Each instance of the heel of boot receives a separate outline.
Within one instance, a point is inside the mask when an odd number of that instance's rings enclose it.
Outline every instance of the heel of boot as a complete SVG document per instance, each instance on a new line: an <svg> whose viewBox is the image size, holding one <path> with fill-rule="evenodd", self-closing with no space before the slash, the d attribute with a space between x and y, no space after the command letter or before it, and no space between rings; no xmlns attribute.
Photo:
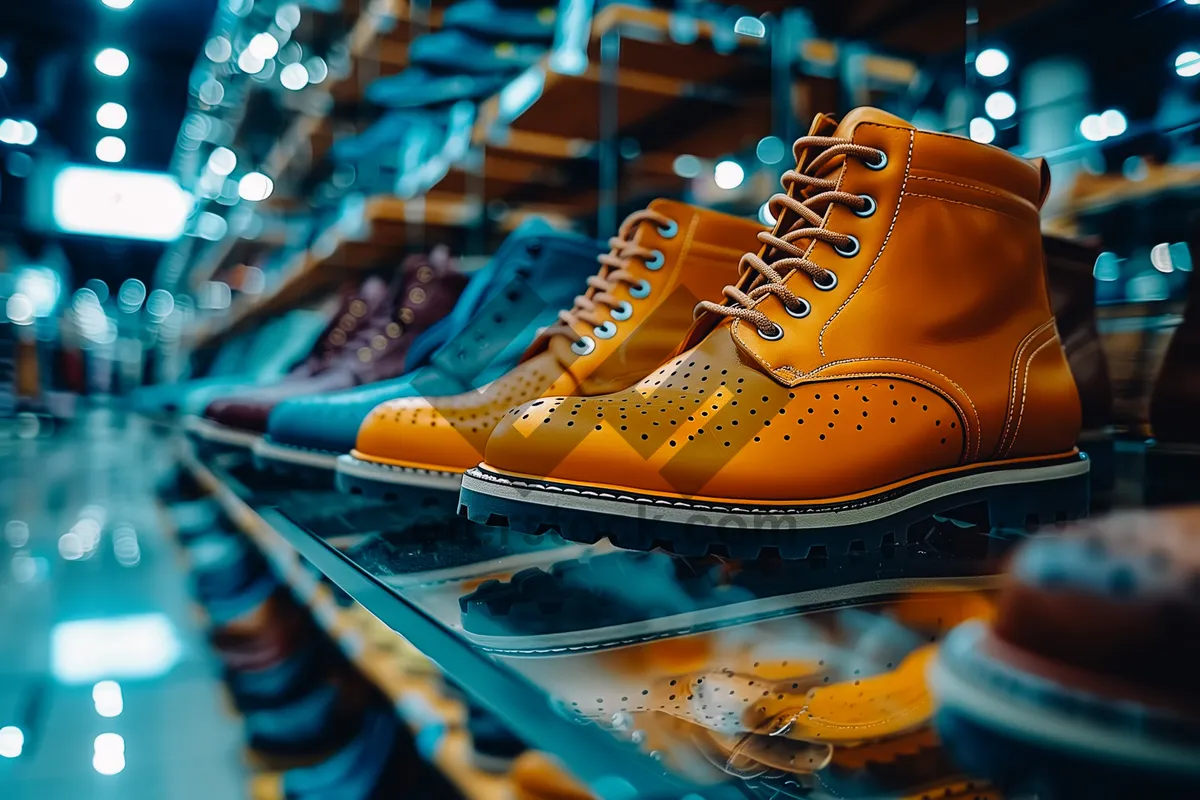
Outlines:
<svg viewBox="0 0 1200 800"><path fill-rule="evenodd" d="M1064 524L1087 516L1091 505L1091 486L1090 471L1079 474L1037 482L1007 484L996 487L988 494L989 523L995 533L1021 534Z"/></svg>

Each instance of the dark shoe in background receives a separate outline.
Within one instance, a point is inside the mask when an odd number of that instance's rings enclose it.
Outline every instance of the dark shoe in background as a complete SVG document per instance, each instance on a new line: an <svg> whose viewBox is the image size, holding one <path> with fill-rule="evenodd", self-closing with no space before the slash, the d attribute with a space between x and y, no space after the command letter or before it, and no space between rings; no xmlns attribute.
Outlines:
<svg viewBox="0 0 1200 800"><path fill-rule="evenodd" d="M1200 501L1200 281L1192 274L1182 320L1172 337L1156 380L1150 403L1150 422L1155 441L1147 455L1145 501L1148 506ZM1194 262L1200 259L1200 217L1193 220L1188 246Z"/></svg>
<svg viewBox="0 0 1200 800"><path fill-rule="evenodd" d="M1092 460L1091 480L1092 484L1091 504L1093 511L1111 508L1114 483L1114 428L1113 391L1108 364L1096 321L1096 291L1093 271L1100 250L1087 244L1061 237L1046 235L1043 239L1049 290L1059 333L1081 399L1082 427L1078 445Z"/></svg>
<svg viewBox="0 0 1200 800"><path fill-rule="evenodd" d="M231 448L249 449L266 432L268 417L277 404L286 399L336 391L395 377L407 371L409 349L424 332L447 314L466 285L466 279L443 248L429 255L410 256L404 262L390 288L386 302L379 305L374 314L345 333L345 341L311 374L243 395L212 401L205 412L205 418L191 428L201 439ZM330 336L338 336L336 328Z"/></svg>
<svg viewBox="0 0 1200 800"><path fill-rule="evenodd" d="M1200 665L1200 507L1166 512L1126 512L1080 526L1066 535L1033 538L1015 555L1011 580L1001 594L995 620L966 622L947 637L929 679L940 704L938 727L943 740L968 772L995 780L1011 796L1034 796L1044 800L1105 800L1109 798L1200 797L1200 699L1196 679Z"/></svg>

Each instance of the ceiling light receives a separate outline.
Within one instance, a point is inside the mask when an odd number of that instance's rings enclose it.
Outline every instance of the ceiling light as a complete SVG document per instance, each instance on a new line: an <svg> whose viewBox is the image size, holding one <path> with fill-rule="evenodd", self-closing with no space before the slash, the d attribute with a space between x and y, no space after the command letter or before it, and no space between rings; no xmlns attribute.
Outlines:
<svg viewBox="0 0 1200 800"><path fill-rule="evenodd" d="M774 226L777 220L772 213L770 207L770 201L768 201L763 203L758 212L758 218L764 225Z"/></svg>
<svg viewBox="0 0 1200 800"><path fill-rule="evenodd" d="M11 759L16 758L21 755L25 740L24 734L19 728L10 725L0 728L0 757Z"/></svg>
<svg viewBox="0 0 1200 800"><path fill-rule="evenodd" d="M297 28L301 20L301 11L298 5L294 3L287 3L278 8L275 15L275 23L281 30L290 32Z"/></svg>
<svg viewBox="0 0 1200 800"><path fill-rule="evenodd" d="M264 68L265 64L265 60L257 56L250 49L246 49L239 55L237 63L238 67L244 72L251 75L256 74Z"/></svg>
<svg viewBox="0 0 1200 800"><path fill-rule="evenodd" d="M1150 260L1153 267L1160 272L1169 274L1174 271L1174 267L1169 243L1158 243L1150 250Z"/></svg>
<svg viewBox="0 0 1200 800"><path fill-rule="evenodd" d="M767 136L760 140L756 147L756 154L759 160L766 164L773 164L781 162L786 154L786 148L783 142L779 137L773 136Z"/></svg>
<svg viewBox="0 0 1200 800"><path fill-rule="evenodd" d="M103 4L108 7L113 9L120 10L125 9L131 6L134 0L102 0Z"/></svg>
<svg viewBox="0 0 1200 800"><path fill-rule="evenodd" d="M221 83L214 78L208 77L201 85L198 90L197 95L200 101L205 104L211 106L217 106L223 101L225 94L225 90Z"/></svg>
<svg viewBox="0 0 1200 800"><path fill-rule="evenodd" d="M714 179L717 186L722 189L729 190L735 189L742 184L745 176L744 169L737 162L730 160L725 160L718 163L714 169Z"/></svg>
<svg viewBox="0 0 1200 800"><path fill-rule="evenodd" d="M990 118L997 120L1005 120L1011 118L1016 110L1016 100L1010 93L1003 91L997 91L988 96L985 101L985 111Z"/></svg>
<svg viewBox="0 0 1200 800"><path fill-rule="evenodd" d="M32 122L25 120L19 122L21 128L21 136L17 144L28 146L33 144L36 140L38 135L38 129Z"/></svg>
<svg viewBox="0 0 1200 800"><path fill-rule="evenodd" d="M205 45L204 51L207 58L215 63L223 63L229 60L232 55L232 48L228 39L223 36L218 36L209 40Z"/></svg>
<svg viewBox="0 0 1200 800"><path fill-rule="evenodd" d="M1179 54L1175 61L1175 69L1178 75L1182 77L1194 77L1200 74L1200 52L1192 51L1186 51Z"/></svg>
<svg viewBox="0 0 1200 800"><path fill-rule="evenodd" d="M1200 5L1200 0L1184 0L1185 4L1190 5Z"/></svg>
<svg viewBox="0 0 1200 800"><path fill-rule="evenodd" d="M985 77L995 77L1004 73L1009 67L1009 58L1005 52L995 48L990 48L984 50L977 55L975 62L975 67L978 73Z"/></svg>
<svg viewBox="0 0 1200 800"><path fill-rule="evenodd" d="M264 32L256 35L251 39L247 47L247 51L253 54L255 57L264 61L275 57L279 50L279 43L277 39L269 33Z"/></svg>
<svg viewBox="0 0 1200 800"><path fill-rule="evenodd" d="M315 84L321 84L328 76L328 67L326 62L320 56L316 56L309 59L304 63L309 76L310 83Z"/></svg>
<svg viewBox="0 0 1200 800"><path fill-rule="evenodd" d="M3 78L6 74L8 70L8 65L6 61L0 56L0 78Z"/></svg>
<svg viewBox="0 0 1200 800"><path fill-rule="evenodd" d="M241 178L238 185L238 194L244 200L255 202L264 200L269 197L273 190L273 182L269 177L259 172L250 172Z"/></svg>
<svg viewBox="0 0 1200 800"><path fill-rule="evenodd" d="M237 158L235 153L227 147L218 147L211 152L208 161L208 168L215 174L221 176L226 176L232 173L237 164Z"/></svg>
<svg viewBox="0 0 1200 800"><path fill-rule="evenodd" d="M0 143L15 145L20 143L23 136L23 130L20 122L14 119L6 118L0 122Z"/></svg>
<svg viewBox="0 0 1200 800"><path fill-rule="evenodd" d="M995 127L991 121L983 117L976 117L971 120L969 127L969 134L971 139L980 143L989 144L993 142L996 135L996 131Z"/></svg>
<svg viewBox="0 0 1200 800"><path fill-rule="evenodd" d="M1101 125L1107 137L1112 137L1119 136L1126 132L1128 125L1125 115L1121 112L1115 109L1110 109L1103 112L1100 116Z"/></svg>
<svg viewBox="0 0 1200 800"><path fill-rule="evenodd" d="M280 79L281 83L287 90L298 91L306 87L309 82L309 77L307 69L301 63L295 63L285 66L280 73Z"/></svg>
<svg viewBox="0 0 1200 800"><path fill-rule="evenodd" d="M673 170L675 174L681 177L690 179L699 176L701 172L701 162L697 157L687 154L676 156L673 163Z"/></svg>
<svg viewBox="0 0 1200 800"><path fill-rule="evenodd" d="M1090 141L1097 142L1104 140L1107 136L1103 122L1100 115L1094 114L1089 114L1083 118L1080 124L1080 130L1085 139Z"/></svg>
<svg viewBox="0 0 1200 800"><path fill-rule="evenodd" d="M114 136L105 136L98 141L95 150L96 157L102 161L110 163L117 163L123 160L126 154L126 144L121 138Z"/></svg>
<svg viewBox="0 0 1200 800"><path fill-rule="evenodd" d="M107 48L100 51L95 57L94 64L97 70L106 75L116 77L124 75L128 69L130 64L128 56L121 50L113 48Z"/></svg>
<svg viewBox="0 0 1200 800"><path fill-rule="evenodd" d="M124 127L127 121L128 116L126 108L121 104L113 102L106 102L99 107L96 114L96 118L97 122L101 127L112 130L118 130Z"/></svg>

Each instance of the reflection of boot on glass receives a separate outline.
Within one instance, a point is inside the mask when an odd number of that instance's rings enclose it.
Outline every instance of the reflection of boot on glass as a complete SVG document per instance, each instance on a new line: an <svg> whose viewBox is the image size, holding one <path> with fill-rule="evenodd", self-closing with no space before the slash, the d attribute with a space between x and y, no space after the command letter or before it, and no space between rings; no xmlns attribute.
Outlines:
<svg viewBox="0 0 1200 800"><path fill-rule="evenodd" d="M1111 504L1113 484L1113 393L1108 363L1097 326L1095 278L1093 272L1100 251L1088 245L1048 234L1043 240L1050 296L1059 334L1080 396L1082 416L1082 429L1078 440L1080 449L1086 452L1091 460L1092 509L1108 508Z"/></svg>
<svg viewBox="0 0 1200 800"><path fill-rule="evenodd" d="M1147 504L1164 504L1200 500L1200 359L1200 283L1192 274L1188 287L1188 296L1181 323L1174 333L1168 348L1151 397L1150 420L1156 442L1147 454L1146 499ZM1200 216L1193 217L1189 237L1189 248L1194 263L1200 261Z"/></svg>
<svg viewBox="0 0 1200 800"><path fill-rule="evenodd" d="M797 559L877 550L908 538L908 527L930 516L986 504L992 527L1023 530L1087 513L1089 462L1074 448L1080 425L1080 399L1056 331L1046 283L1038 209L1050 189L1048 167L962 137L925 132L887 113L863 107L839 121L821 115L794 148L797 164L769 205L779 220L760 251L742 257L740 284L725 288L724 303L703 302L682 354L627 391L584 399L549 399L511 411L487 442L485 462L463 478L462 503L475 521L506 520L520 532L560 531L565 538L589 542L605 536L621 547L752 558L766 552Z"/></svg>

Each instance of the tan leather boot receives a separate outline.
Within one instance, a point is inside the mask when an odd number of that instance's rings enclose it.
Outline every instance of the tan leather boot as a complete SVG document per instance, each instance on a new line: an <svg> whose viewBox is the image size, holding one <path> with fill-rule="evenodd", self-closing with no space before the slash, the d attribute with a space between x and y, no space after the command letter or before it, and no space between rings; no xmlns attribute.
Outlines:
<svg viewBox="0 0 1200 800"><path fill-rule="evenodd" d="M424 507L455 509L462 472L482 461L484 446L495 425L512 407L549 395L592 396L629 388L673 354L692 323L695 304L703 298L717 296L727 281L736 278L735 260L745 248L757 245L756 235L767 233L759 223L667 200L656 200L645 210L632 214L611 241L612 251L600 257L601 272L589 279L587 291L532 345L521 364L480 390L449 397L396 399L379 405L360 426L355 450L339 459L337 482L343 490L409 500ZM563 424L575 424L565 410ZM540 417L535 406L529 413Z"/></svg>
<svg viewBox="0 0 1200 800"><path fill-rule="evenodd" d="M627 391L601 397L548 399L510 411L488 442L484 463L464 476L461 502L473 521L507 522L521 532L557 530L568 538L590 542L604 535L620 546L755 557L765 549L789 558L862 551L904 539L907 526L931 516L986 502L992 526L1018 528L1084 515L1088 504L1088 461L1075 448L1081 417L1079 397L1053 320L1044 269L1038 210L1049 189L1048 167L964 138L920 130L880 110L858 109L838 123L823 115L794 147L798 163L769 205L779 221L760 252L743 256L739 286L726 288L724 305L706 302L681 354Z"/></svg>
<svg viewBox="0 0 1200 800"><path fill-rule="evenodd" d="M1081 400L1082 426L1077 445L1091 458L1091 506L1094 510L1111 507L1114 483L1113 440L1115 421L1112 385L1108 361L1097 326L1094 269L1100 250L1087 244L1062 237L1045 235L1043 241L1051 303L1059 333Z"/></svg>

